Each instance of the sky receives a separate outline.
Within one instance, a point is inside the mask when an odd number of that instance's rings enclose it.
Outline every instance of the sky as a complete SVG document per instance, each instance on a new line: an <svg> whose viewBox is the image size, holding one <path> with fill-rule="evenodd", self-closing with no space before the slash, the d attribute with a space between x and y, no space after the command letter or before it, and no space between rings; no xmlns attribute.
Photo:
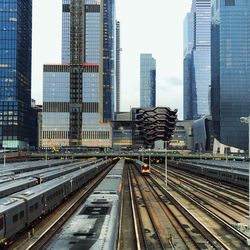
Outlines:
<svg viewBox="0 0 250 250"><path fill-rule="evenodd" d="M121 111L129 111L130 107L138 107L140 102L139 94L140 84L140 53L151 53L156 60L156 71L157 76L156 80L157 106L167 106L173 109L178 108L178 118L182 120L183 112L183 21L186 14L190 9L191 5L191 0L116 0L116 16L121 25ZM60 64L61 60L61 4L62 0L33 0L33 29L32 82L32 97L36 100L38 104L42 104L42 100L43 64Z"/></svg>

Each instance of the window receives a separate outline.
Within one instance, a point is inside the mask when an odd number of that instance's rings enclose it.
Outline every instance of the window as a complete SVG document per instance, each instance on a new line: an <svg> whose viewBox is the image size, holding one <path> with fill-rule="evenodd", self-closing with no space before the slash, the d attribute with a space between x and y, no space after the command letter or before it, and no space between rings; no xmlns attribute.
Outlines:
<svg viewBox="0 0 250 250"><path fill-rule="evenodd" d="M19 217L21 220L24 216L24 211L21 211L19 214Z"/></svg>
<svg viewBox="0 0 250 250"><path fill-rule="evenodd" d="M4 224L4 219L3 215L0 219L0 231L3 230Z"/></svg>
<svg viewBox="0 0 250 250"><path fill-rule="evenodd" d="M225 0L225 6L235 6L235 0Z"/></svg>
<svg viewBox="0 0 250 250"><path fill-rule="evenodd" d="M18 214L15 214L13 217L13 223L17 222L18 220Z"/></svg>
<svg viewBox="0 0 250 250"><path fill-rule="evenodd" d="M34 209L33 205L31 206L30 207L30 213L32 213Z"/></svg>

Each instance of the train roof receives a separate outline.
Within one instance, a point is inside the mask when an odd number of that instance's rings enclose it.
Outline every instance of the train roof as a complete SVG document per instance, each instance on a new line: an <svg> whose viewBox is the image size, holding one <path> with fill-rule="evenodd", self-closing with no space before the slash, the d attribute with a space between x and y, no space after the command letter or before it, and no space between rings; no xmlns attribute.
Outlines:
<svg viewBox="0 0 250 250"><path fill-rule="evenodd" d="M5 191L3 190L7 190L14 187L28 183L32 183L32 182L37 180L34 178L27 178L25 179L16 180L6 183L0 184L0 192Z"/></svg>
<svg viewBox="0 0 250 250"><path fill-rule="evenodd" d="M11 197L20 197L24 198L28 200L40 195L42 193L46 192L46 190L49 190L54 188L59 185L69 181L74 178L88 171L89 169L94 167L94 165L93 165L67 174L49 181L45 182L27 189L11 195Z"/></svg>
<svg viewBox="0 0 250 250"><path fill-rule="evenodd" d="M114 232L108 229L114 228L114 225L118 219L117 213L118 201L109 201L105 199L99 200L93 200L89 201L89 198L80 210L80 212L75 216L65 225L57 238L47 249L53 250L62 249L62 250L71 249L113 249L109 247L114 243ZM110 219L105 219L107 215Z"/></svg>
<svg viewBox="0 0 250 250"><path fill-rule="evenodd" d="M21 172L31 171L36 169L49 167L51 166L67 164L71 162L70 160L63 160L59 159L61 160L48 160L47 162L43 160L36 161L30 162L23 162L19 164L12 164L14 165L9 164L6 166L5 167L3 166L0 167L0 170L5 170L12 171L16 173Z"/></svg>
<svg viewBox="0 0 250 250"><path fill-rule="evenodd" d="M234 161L228 160L229 161L221 160L186 160L183 162L187 162L197 164L205 165L214 166L226 168L230 168L233 167L243 169L249 169L249 162L238 161Z"/></svg>
<svg viewBox="0 0 250 250"><path fill-rule="evenodd" d="M122 181L121 176L114 176L110 175L112 176L107 176L98 186L94 191L93 194L103 194L107 193L112 194L116 194L120 192L121 188Z"/></svg>
<svg viewBox="0 0 250 250"><path fill-rule="evenodd" d="M233 162L228 164L225 162L217 164L216 161L207 161L203 160L199 161L198 160L196 161L183 161L183 163L187 163L190 164L190 163L197 166L212 170L217 170L222 171L226 173L235 173L239 175L246 176L246 177L249 175L248 172L249 171L247 167L246 169L246 163L237 165L237 162L235 166L233 163ZM248 164L247 165L248 167Z"/></svg>
<svg viewBox="0 0 250 250"><path fill-rule="evenodd" d="M21 205L19 204L24 204L24 201L16 198L6 197L1 199L0 200L0 214L7 211L8 210L15 207Z"/></svg>
<svg viewBox="0 0 250 250"><path fill-rule="evenodd" d="M0 169L0 179L2 177L11 176L15 174L15 173L8 170L1 171Z"/></svg>
<svg viewBox="0 0 250 250"><path fill-rule="evenodd" d="M107 175L107 176L112 175L117 175L122 176L123 174L123 169L111 169Z"/></svg>
<svg viewBox="0 0 250 250"><path fill-rule="evenodd" d="M52 189L69 180L68 178L66 178L60 177L47 182L46 182L21 191L13 194L7 197L22 198L26 200L30 200L37 196L38 196L51 189Z"/></svg>

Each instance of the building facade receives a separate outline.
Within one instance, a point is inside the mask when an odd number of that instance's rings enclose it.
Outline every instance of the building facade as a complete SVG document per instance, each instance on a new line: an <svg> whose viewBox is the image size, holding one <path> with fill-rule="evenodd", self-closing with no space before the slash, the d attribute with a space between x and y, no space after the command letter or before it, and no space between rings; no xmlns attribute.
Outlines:
<svg viewBox="0 0 250 250"><path fill-rule="evenodd" d="M250 32L250 2L243 0L212 0L212 21L211 32L212 52L211 56L212 64L211 104L212 112L212 117L214 124L215 136L221 143L243 149L248 149L248 124L240 124L240 117L245 116L249 116L250 100L250 50L249 36Z"/></svg>
<svg viewBox="0 0 250 250"><path fill-rule="evenodd" d="M194 150L193 149L193 121L191 120L186 120L182 121L176 121L176 126L171 139L169 143L168 149Z"/></svg>
<svg viewBox="0 0 250 250"><path fill-rule="evenodd" d="M65 146L110 147L112 136L110 122L113 118L114 110L115 63L115 33L116 29L114 7L114 0L63 0L62 37L62 65L44 65L43 110L43 146L47 147L52 145Z"/></svg>
<svg viewBox="0 0 250 250"><path fill-rule="evenodd" d="M120 39L120 22L118 21L116 21L116 112L120 112L120 87L121 89L120 82L120 54L121 50Z"/></svg>
<svg viewBox="0 0 250 250"><path fill-rule="evenodd" d="M213 124L211 116L205 116L201 118L194 121L193 122L193 133L194 147L194 151L197 152L202 152L211 151L213 150L214 138L214 133Z"/></svg>
<svg viewBox="0 0 250 250"><path fill-rule="evenodd" d="M36 119L34 110L31 107L31 59L32 37L32 0L6 0L0 2L0 147L9 148L26 148L30 146L35 147L37 142L36 137Z"/></svg>
<svg viewBox="0 0 250 250"><path fill-rule="evenodd" d="M191 11L187 15L184 22L184 80L183 78L184 86L184 119L197 119L205 115L209 115L210 111L209 103L209 94L211 82L211 42L211 34L210 30L211 16L211 0L193 0Z"/></svg>
<svg viewBox="0 0 250 250"><path fill-rule="evenodd" d="M155 107L156 105L156 61L152 56L152 54L141 54L140 57L140 107L142 108L146 108Z"/></svg>
<svg viewBox="0 0 250 250"><path fill-rule="evenodd" d="M114 121L112 121L112 148L115 150L127 150L132 148L132 134L133 122L131 116L131 112L118 112L120 113L116 113Z"/></svg>

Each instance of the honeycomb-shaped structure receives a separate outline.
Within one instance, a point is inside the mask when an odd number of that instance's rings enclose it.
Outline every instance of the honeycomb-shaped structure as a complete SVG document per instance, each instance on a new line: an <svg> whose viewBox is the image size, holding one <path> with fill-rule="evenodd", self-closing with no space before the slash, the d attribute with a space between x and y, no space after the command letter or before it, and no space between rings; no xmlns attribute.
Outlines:
<svg viewBox="0 0 250 250"><path fill-rule="evenodd" d="M135 119L136 129L140 137L143 148L144 147L153 148L154 142L160 140L169 142L175 128L177 117L177 109L173 110L167 107L154 107L156 108L151 108L137 109L136 112Z"/></svg>

